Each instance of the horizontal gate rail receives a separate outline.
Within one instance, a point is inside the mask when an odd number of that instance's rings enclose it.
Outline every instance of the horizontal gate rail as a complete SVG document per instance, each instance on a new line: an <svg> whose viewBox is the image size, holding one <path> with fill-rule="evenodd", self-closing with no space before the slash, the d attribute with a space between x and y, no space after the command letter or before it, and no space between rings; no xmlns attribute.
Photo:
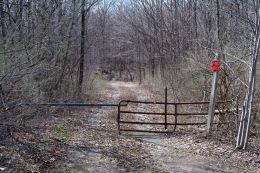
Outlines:
<svg viewBox="0 0 260 173"><path fill-rule="evenodd" d="M143 130L129 129L120 129L120 131L131 132L138 132L153 133L173 133L169 131L162 131L148 130Z"/></svg>
<svg viewBox="0 0 260 173"><path fill-rule="evenodd" d="M200 102L181 102L175 103L167 102L167 105L176 105L174 104L186 105L201 104L209 104L209 101L202 101ZM163 105L166 103L164 102L156 102L142 101L126 100L122 100L122 102L130 103L134 103L149 104L156 104L161 105L159 104ZM217 101L219 102L215 102L218 103L229 103L233 101Z"/></svg>
<svg viewBox="0 0 260 173"><path fill-rule="evenodd" d="M53 107L57 106L62 107L85 107L83 106L88 107L117 107L120 105L118 104L102 104L86 103L24 103L19 105L34 106L48 106ZM122 104L119 106L127 106L127 104Z"/></svg>
<svg viewBox="0 0 260 173"><path fill-rule="evenodd" d="M195 113L176 113L178 114L170 113L166 115L171 115L176 116L174 115L183 116L190 116L188 115L195 116L208 115L208 113L197 113L193 112ZM220 114L223 112L219 112L215 111L215 114Z"/></svg>
<svg viewBox="0 0 260 173"><path fill-rule="evenodd" d="M165 125L165 123L163 122L159 123L155 122L145 122L129 121L120 121L121 124L145 124L150 125L148 124L153 125ZM167 125L184 125L182 126L187 125L205 125L208 123L204 122L202 123L167 123ZM220 123L223 124L228 124L228 122L224 123ZM217 123L212 123L215 124L219 124Z"/></svg>
<svg viewBox="0 0 260 173"><path fill-rule="evenodd" d="M120 113L129 114L136 114L151 115L165 115L165 113L148 112L143 112L127 111L120 111ZM179 114L171 113L167 113L166 115L174 116L176 115L181 116L190 115L194 116L199 115L197 116L204 115L208 115L208 113L177 113ZM229 111L227 111L223 112L215 111L215 114L219 114L224 113Z"/></svg>
<svg viewBox="0 0 260 173"><path fill-rule="evenodd" d="M164 113L160 113L150 112L139 112L131 111L133 112L129 111L121 111L121 113L130 114L141 114L154 115L164 115Z"/></svg>

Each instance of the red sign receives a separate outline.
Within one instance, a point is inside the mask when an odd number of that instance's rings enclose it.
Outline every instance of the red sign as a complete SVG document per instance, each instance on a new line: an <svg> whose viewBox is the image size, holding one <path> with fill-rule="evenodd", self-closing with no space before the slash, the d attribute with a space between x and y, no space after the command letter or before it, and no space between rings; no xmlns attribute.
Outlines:
<svg viewBox="0 0 260 173"><path fill-rule="evenodd" d="M211 70L214 71L219 71L220 70L220 66L221 64L220 60L213 60L211 63Z"/></svg>

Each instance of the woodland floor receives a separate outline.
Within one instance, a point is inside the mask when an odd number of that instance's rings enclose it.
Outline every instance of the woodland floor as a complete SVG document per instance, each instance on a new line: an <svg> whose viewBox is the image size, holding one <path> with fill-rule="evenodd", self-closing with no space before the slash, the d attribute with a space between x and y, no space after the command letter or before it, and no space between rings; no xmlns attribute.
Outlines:
<svg viewBox="0 0 260 173"><path fill-rule="evenodd" d="M0 143L0 172L33 172L140 172L190 172L194 173L229 172L260 172L260 167L259 148L253 149L249 151L235 151L231 144L217 141L213 139L207 139L205 134L199 132L187 131L178 127L176 132L169 135L165 135L138 133L124 133L119 135L117 129L117 108L82 108L59 109L52 113L37 117L26 124L25 130L16 131L13 135L13 139ZM118 103L118 101L123 99L146 100L156 100L156 95L143 87L132 83L118 82L111 81L107 83L99 93L96 102L103 103ZM138 111L148 109L139 105ZM156 110L159 108L151 107L148 110ZM260 147L259 138L255 145ZM148 125L143 128L152 129ZM144 117L137 117L141 119Z"/></svg>

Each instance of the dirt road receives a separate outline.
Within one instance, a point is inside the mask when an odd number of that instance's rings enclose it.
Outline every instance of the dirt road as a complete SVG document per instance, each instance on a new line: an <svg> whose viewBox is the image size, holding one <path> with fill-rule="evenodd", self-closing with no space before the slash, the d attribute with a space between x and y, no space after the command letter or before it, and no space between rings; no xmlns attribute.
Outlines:
<svg viewBox="0 0 260 173"><path fill-rule="evenodd" d="M69 139L70 145L71 145L78 149L69 150L67 163L62 166L66 171L77 172L192 172L196 173L231 172L249 172L249 171L225 160L196 155L189 150L181 149L178 145L174 145L170 140L175 136L150 134L140 134L127 133L119 136L117 132L116 115L116 109L112 108L107 108L105 109L95 109L90 113L89 111L83 112L80 118L82 122L82 126L78 128L78 133L74 133ZM110 82L105 90L101 94L102 103L116 103L121 99L130 98L140 100L145 100L150 97L150 93L141 88L137 85L132 83L114 82ZM143 107L138 107L139 111L143 110Z"/></svg>
<svg viewBox="0 0 260 173"><path fill-rule="evenodd" d="M73 172L77 173L86 172L103 172L107 173L132 172L173 172L202 173L225 172L252 172L256 171L245 167L238 162L231 161L223 157L203 156L195 153L193 148L185 144L192 140L192 136L184 135L185 140L179 141L179 136L183 133L179 131L171 135L164 135L137 133L126 133L119 135L117 129L117 108L76 108L57 116L44 117L43 121L31 122L32 125L37 126L38 143L35 142L36 137L31 137L30 145L35 146L33 149L40 153L37 158L26 157L29 159L27 165L23 170L29 170L37 172ZM151 93L147 90L133 83L117 82L109 82L98 94L98 103L117 103L122 99L129 99L142 100L151 99ZM198 140L194 142L204 148L203 143ZM137 106L138 111L145 111L143 106ZM20 142L24 139L19 135ZM29 136L25 139L28 143ZM143 128L151 128L148 125ZM31 150L25 149L26 153ZM8 172L12 172L11 168ZM39 140L41 145L39 147Z"/></svg>

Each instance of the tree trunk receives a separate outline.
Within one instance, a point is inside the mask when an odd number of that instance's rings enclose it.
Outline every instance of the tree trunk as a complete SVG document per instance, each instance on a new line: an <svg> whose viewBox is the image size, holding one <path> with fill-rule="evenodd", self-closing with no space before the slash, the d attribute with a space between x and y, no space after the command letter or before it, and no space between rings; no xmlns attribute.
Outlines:
<svg viewBox="0 0 260 173"><path fill-rule="evenodd" d="M20 0L19 3L19 15L18 19L19 17L18 22L19 20L18 24L19 36L19 41L21 41L23 37L22 25L23 23L23 0Z"/></svg>
<svg viewBox="0 0 260 173"><path fill-rule="evenodd" d="M28 15L27 13L28 19L28 23L27 30L28 34L31 34L32 20L32 0L28 0L27 4L28 8Z"/></svg>
<svg viewBox="0 0 260 173"><path fill-rule="evenodd" d="M3 44L7 43L6 42L6 32L4 20L5 16L4 18L4 12L3 5L4 7L3 0L0 0L0 13L1 21L2 35Z"/></svg>
<svg viewBox="0 0 260 173"><path fill-rule="evenodd" d="M82 0L81 9L81 41L80 56L80 60L79 65L80 63L79 69L79 73L78 88L78 92L80 93L82 92L82 88L84 75L84 64L85 48L85 20L86 16L85 11L85 0Z"/></svg>
<svg viewBox="0 0 260 173"><path fill-rule="evenodd" d="M68 67L69 50L70 50L72 42L72 36L75 23L76 4L75 0L73 0L73 12L71 22L68 33L68 40L65 53L63 61L61 74L58 81L57 80L56 87L54 88L58 88L61 87L64 81L64 79L66 75L66 71Z"/></svg>
<svg viewBox="0 0 260 173"><path fill-rule="evenodd" d="M259 52L260 46L259 48L260 36L260 1L258 0L255 3L255 30L254 47L252 56L250 76L249 77L249 84L246 96L244 101L243 108L240 119L240 124L238 133L237 138L237 142L236 147L239 149L246 149L247 147L248 140L249 136L249 130L251 125L252 115L252 108L253 100L255 89L256 72L256 68Z"/></svg>

